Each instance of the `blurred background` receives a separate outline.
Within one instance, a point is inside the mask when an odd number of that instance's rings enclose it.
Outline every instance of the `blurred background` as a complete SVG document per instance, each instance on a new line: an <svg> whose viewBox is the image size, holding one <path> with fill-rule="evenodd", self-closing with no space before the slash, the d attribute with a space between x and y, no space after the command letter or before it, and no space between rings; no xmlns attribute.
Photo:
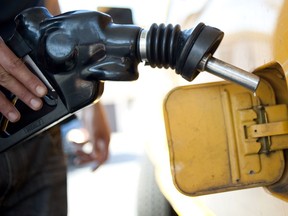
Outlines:
<svg viewBox="0 0 288 216"><path fill-rule="evenodd" d="M260 189L254 189L233 193L227 193L223 196L209 196L192 199L181 194L174 187L170 176L169 159L162 109L163 100L168 92L176 86L191 84L175 74L172 70L155 69L139 64L139 80L132 82L106 82L104 92L101 101L104 105L108 114L112 130L111 151L109 160L95 172L91 172L91 166L69 166L68 177L69 216L94 215L157 216L167 216L176 214L171 208L171 204L180 215L271 215L275 213L266 206L265 202L270 202L287 215L286 203L276 201ZM109 8L122 8L131 9L132 15L132 22L148 30L152 23L165 23L180 24L182 29L191 29L200 22L219 28L226 34L214 56L249 71L274 59L272 44L279 14L285 0L156 0L135 1L123 0L59 0L62 12L74 10L98 10L107 12ZM199 83L217 81L222 80L203 72L191 83ZM243 199L247 202L254 201L257 193L261 193L261 198L249 212L245 206ZM77 121L63 128L64 139L66 134L70 129L80 127ZM230 205L223 205L224 200ZM239 200L242 205L239 209Z"/></svg>

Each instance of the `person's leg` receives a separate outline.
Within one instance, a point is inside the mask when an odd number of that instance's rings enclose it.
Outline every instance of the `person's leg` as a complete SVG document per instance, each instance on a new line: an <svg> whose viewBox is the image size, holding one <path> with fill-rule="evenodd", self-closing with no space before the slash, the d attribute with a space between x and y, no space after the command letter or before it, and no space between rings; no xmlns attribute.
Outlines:
<svg viewBox="0 0 288 216"><path fill-rule="evenodd" d="M14 215L45 216L56 215L63 216L67 215L67 202L66 163L62 148L60 131L58 126L28 141L18 145L11 149L0 154L0 215L10 216Z"/></svg>

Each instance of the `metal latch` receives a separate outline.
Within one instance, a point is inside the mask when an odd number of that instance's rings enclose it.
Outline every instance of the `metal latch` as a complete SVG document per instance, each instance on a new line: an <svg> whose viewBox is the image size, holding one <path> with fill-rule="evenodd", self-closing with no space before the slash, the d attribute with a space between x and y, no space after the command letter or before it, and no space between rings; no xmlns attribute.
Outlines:
<svg viewBox="0 0 288 216"><path fill-rule="evenodd" d="M274 151L279 150L288 149L288 112L287 105L283 104L278 105L266 106L257 106L252 109L248 110L243 110L239 113L241 117L244 121L243 123L245 140L245 154L268 154ZM248 117L252 118L250 122L246 120L250 118Z"/></svg>

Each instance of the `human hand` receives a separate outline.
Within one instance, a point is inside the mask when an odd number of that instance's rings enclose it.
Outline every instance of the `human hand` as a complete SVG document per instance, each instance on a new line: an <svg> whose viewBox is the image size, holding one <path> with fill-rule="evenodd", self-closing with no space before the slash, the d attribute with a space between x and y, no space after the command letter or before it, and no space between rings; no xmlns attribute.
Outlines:
<svg viewBox="0 0 288 216"><path fill-rule="evenodd" d="M26 66L23 61L16 56L7 46L0 36L0 86L3 87L11 92L15 95L32 109L35 110L39 110L43 104L40 98L44 96L47 92L47 88ZM6 98L4 94L0 90L0 111L9 121L14 122L18 121L21 115L12 103Z"/></svg>
<svg viewBox="0 0 288 216"><path fill-rule="evenodd" d="M103 107L100 102L97 103L82 110L81 117L80 117L86 130L88 131L89 141L92 145L92 151L88 153L81 148L77 148L76 155L76 164L83 164L91 162L96 162L93 168L93 172L95 170L108 159L109 154L110 134L110 128L107 120L105 111Z"/></svg>

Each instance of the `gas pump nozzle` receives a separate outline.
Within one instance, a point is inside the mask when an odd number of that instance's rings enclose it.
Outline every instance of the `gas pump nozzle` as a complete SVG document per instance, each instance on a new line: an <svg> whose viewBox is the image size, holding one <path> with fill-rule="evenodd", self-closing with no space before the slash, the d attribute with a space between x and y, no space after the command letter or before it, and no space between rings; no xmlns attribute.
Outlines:
<svg viewBox="0 0 288 216"><path fill-rule="evenodd" d="M173 27L169 24L166 28L162 23L159 27L156 24L152 25L148 33L144 30L142 31L140 39L140 47L139 45L141 60L145 61L153 67L169 67L175 69L177 74L179 74L186 80L191 81L202 71L206 71L224 79L238 84L254 92L255 92L261 79L257 76L218 59L217 59L212 56L218 47L224 35L224 33L218 29L200 23L193 29L186 31L180 31L180 26Z"/></svg>
<svg viewBox="0 0 288 216"><path fill-rule="evenodd" d="M103 93L104 81L131 81L138 79L138 63L143 62L152 67L171 68L188 81L192 81L201 71L205 70L221 77L237 83L253 91L257 88L259 81L258 77L212 57L223 37L223 32L215 28L200 23L193 29L181 31L180 26L164 25L153 24L148 31L134 25L115 24L110 16L96 11L73 11L53 17L44 7L36 7L24 11L15 18L16 30L13 36L7 42L8 46L13 50L18 57L23 59L35 74L47 85L49 92L43 99L44 105L40 111L33 111L5 89L1 89L11 101L15 101L15 105L22 114L21 120L13 124L0 115L0 152L47 129L68 116L99 99Z"/></svg>

